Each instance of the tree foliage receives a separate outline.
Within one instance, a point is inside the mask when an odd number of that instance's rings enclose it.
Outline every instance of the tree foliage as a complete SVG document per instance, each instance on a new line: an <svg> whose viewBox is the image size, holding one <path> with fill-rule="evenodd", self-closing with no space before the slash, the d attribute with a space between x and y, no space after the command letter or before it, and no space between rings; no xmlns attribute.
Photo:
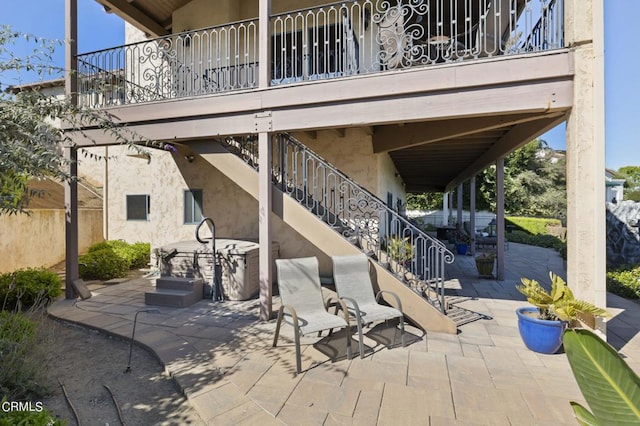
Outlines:
<svg viewBox="0 0 640 426"><path fill-rule="evenodd" d="M44 40L31 35L26 35L13 31L7 26L1 26L0 31L0 215L25 212L30 198L40 194L28 189L28 182L34 179L51 178L59 180L68 180L74 178L69 173L70 160L65 158L63 146L76 148L72 133L55 125L55 119L64 119L67 126L77 134L82 134L82 127L89 126L100 128L109 134L116 143L125 143L138 150L144 150L141 146L163 147L163 145L142 138L124 127L115 125L112 117L105 113L74 105L68 100L62 100L43 94L35 85L24 91L12 90L7 80L12 75L19 75L26 72L33 73L41 80L60 75L65 71L54 65L52 60L55 49L61 46L60 42ZM18 43L26 43L34 47L30 54L20 57L13 53Z"/></svg>
<svg viewBox="0 0 640 426"><path fill-rule="evenodd" d="M566 211L566 195L565 162L564 156L554 154L544 141L536 139L509 154L505 159L505 174L504 178L505 194L505 209L507 213L512 215L558 217L563 217ZM485 209L495 211L496 177L496 166L491 165L476 176L476 209L481 210ZM431 209L439 209L442 204L442 194L416 194L407 197L408 207L424 209L424 205ZM464 207L468 209L470 204L469 195L469 181L463 185L464 201Z"/></svg>
<svg viewBox="0 0 640 426"><path fill-rule="evenodd" d="M640 191L640 166L625 166L618 169L617 174L620 178L625 179L625 187L632 191Z"/></svg>

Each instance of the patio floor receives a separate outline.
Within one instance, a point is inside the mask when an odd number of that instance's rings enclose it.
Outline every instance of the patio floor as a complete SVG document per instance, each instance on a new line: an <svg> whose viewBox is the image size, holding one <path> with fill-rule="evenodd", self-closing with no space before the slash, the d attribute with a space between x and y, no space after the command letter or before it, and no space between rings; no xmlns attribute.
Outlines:
<svg viewBox="0 0 640 426"><path fill-rule="evenodd" d="M275 320L265 323L258 320L258 300L219 303L204 300L186 309L159 307L159 313L138 313L135 340L155 353L200 415L204 424L369 425L506 425L575 424L569 400L583 401L564 354L542 355L527 350L518 335L515 308L527 303L514 287L523 275L547 283L549 269L564 276L563 260L553 250L510 243L506 256L506 281L477 278L473 257L459 255L449 271L448 292L457 295L455 305L473 314L476 320L461 326L458 335L424 332L409 326L408 346L387 349L381 343L391 338L396 329L382 326L374 328L365 342L370 350L364 358L345 359L344 334L337 333L331 338L303 337L302 374L295 376L295 356L292 327L283 326L278 348L271 348ZM130 339L135 313L152 307L144 305L144 292L153 288L154 278L141 278L115 285L93 289L93 297L84 301L62 300L55 302L48 311L53 317L99 329L124 338ZM609 294L608 307L614 317L608 321L608 341L626 356L627 361L635 371L640 371L640 310L636 303ZM352 347L357 351L356 339Z"/></svg>

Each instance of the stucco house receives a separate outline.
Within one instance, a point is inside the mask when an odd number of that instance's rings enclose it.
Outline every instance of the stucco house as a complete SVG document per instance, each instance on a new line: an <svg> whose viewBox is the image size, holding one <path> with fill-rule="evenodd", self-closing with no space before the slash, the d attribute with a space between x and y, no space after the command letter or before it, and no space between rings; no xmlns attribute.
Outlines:
<svg viewBox="0 0 640 426"><path fill-rule="evenodd" d="M608 202L616 203L624 200L624 185L626 180L617 178L615 171L606 168L605 173L606 200Z"/></svg>
<svg viewBox="0 0 640 426"><path fill-rule="evenodd" d="M76 52L77 0L66 0L67 56L66 92L79 104L100 109L145 138L162 141L168 150L153 150L151 157L123 152L109 167L108 237L151 241L154 247L192 237L197 221L204 216L214 218L217 236L259 239L261 316L265 319L272 317L272 241L280 243L280 257L318 256L323 274L331 274L330 255L366 252L373 261L377 285L400 293L407 316L425 329L455 332L455 322L446 316L443 287L444 271L452 255L441 242L421 232L401 215L407 191L454 191L490 164L497 164L499 189L503 180L503 156L562 122L567 121L569 282L580 296L604 307L604 191L599 191L604 163L603 0L392 0L358 0L327 4L322 1L256 0L96 0L126 21L126 45L89 53ZM78 147L67 147L67 156L74 158L79 148L114 151L122 150L99 129L88 127L76 136ZM75 206L71 202L68 228L68 279L74 277ZM412 243L409 257L393 252L397 237ZM498 189L498 223L503 223L504 192ZM67 192L73 201L75 188L71 182ZM505 269L499 260L498 275Z"/></svg>

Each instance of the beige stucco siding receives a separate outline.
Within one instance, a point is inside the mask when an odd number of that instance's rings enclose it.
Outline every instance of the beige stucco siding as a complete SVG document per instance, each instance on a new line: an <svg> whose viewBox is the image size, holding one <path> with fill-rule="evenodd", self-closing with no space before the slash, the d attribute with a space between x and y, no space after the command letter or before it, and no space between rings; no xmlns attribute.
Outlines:
<svg viewBox="0 0 640 426"><path fill-rule="evenodd" d="M203 189L203 215L213 218L216 225L216 237L258 239L258 201L198 155L194 155L194 160L190 163L184 157L192 152L180 145L178 154L155 150L151 152L151 162L142 159L127 157L125 147L114 147L118 152L117 159L110 161L109 186L110 200L109 239L122 239L130 242L149 241L154 248L176 241L193 240L196 225L183 223L184 191L188 189ZM330 272L329 258L302 237L278 217L273 214L275 239L280 245L281 257L319 256L324 274ZM151 198L150 221L126 221L126 194L149 194ZM246 173L256 173L248 169Z"/></svg>
<svg viewBox="0 0 640 426"><path fill-rule="evenodd" d="M405 200L405 193L402 181L393 162L387 153L377 154L373 153L371 136L365 129L357 128L344 129L344 133L331 130L323 130L311 134L305 133L297 133L293 135L306 146L329 162L356 182L384 201L386 201L387 193L393 194L395 199Z"/></svg>
<svg viewBox="0 0 640 426"><path fill-rule="evenodd" d="M2 229L2 235L0 239L0 273L10 272L19 269L30 267L49 267L65 260L65 211L58 209L40 209L32 210L29 216L21 214L0 216L0 229ZM102 231L102 210L78 210L79 235L78 240L80 253L86 252L89 246L103 240Z"/></svg>

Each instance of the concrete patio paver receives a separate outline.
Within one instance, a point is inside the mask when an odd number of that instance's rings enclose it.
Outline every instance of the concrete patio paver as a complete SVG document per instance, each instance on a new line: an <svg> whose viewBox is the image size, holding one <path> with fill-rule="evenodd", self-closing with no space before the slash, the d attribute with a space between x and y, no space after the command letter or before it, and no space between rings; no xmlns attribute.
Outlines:
<svg viewBox="0 0 640 426"><path fill-rule="evenodd" d="M458 335L423 332L407 325L408 345L389 349L378 343L373 335L364 342L369 347L362 360L357 354L357 339L352 340L355 359L346 360L344 334L336 333L331 337L306 336L302 340L302 374L295 376L295 353L292 328L282 327L278 348L271 348L275 321L259 322L259 301L223 302L202 301L185 309L159 307L157 313L140 313L137 320L135 340L155 353L199 414L203 424L222 425L228 424L257 425L285 424L296 425L511 425L576 424L568 401L584 402L564 354L542 355L529 351L520 340L514 309L527 303L515 289L520 277L525 276L546 282L549 268L563 275L563 260L552 250L510 243L506 261L506 281L476 278L472 257L458 256L448 273L457 278L448 283L448 294L458 296L455 304L477 315L476 320L460 326ZM66 321L82 324L127 339L131 338L135 313L153 308L144 304L144 292L153 288L154 279L149 277L93 289L93 298L83 301L59 300L49 307L50 315ZM640 367L640 311L636 303L609 295L610 311L616 315L607 323L610 342L625 355L632 368ZM374 332L387 339L396 330L377 326Z"/></svg>

